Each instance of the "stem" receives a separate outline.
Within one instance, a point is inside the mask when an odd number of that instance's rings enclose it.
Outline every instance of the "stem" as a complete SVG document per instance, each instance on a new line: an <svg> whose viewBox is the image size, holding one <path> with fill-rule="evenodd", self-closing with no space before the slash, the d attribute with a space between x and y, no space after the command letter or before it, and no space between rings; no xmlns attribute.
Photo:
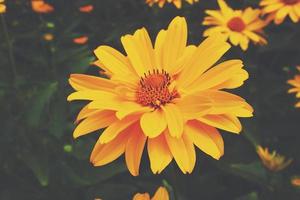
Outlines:
<svg viewBox="0 0 300 200"><path fill-rule="evenodd" d="M1 15L1 21L3 29L5 39L7 44L9 57L10 64L13 76L13 83L14 87L17 87L16 81L17 75L16 64L13 51L13 45L10 39L6 22L4 16L5 15Z"/></svg>

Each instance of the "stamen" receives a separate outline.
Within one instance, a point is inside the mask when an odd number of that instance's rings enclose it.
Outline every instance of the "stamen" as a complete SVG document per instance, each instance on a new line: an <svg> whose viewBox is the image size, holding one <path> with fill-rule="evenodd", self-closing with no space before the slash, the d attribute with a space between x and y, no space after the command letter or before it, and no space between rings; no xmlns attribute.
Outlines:
<svg viewBox="0 0 300 200"><path fill-rule="evenodd" d="M243 20L239 17L233 17L233 18L229 20L227 24L228 28L229 28L233 31L238 32L242 32L246 27L246 25Z"/></svg>

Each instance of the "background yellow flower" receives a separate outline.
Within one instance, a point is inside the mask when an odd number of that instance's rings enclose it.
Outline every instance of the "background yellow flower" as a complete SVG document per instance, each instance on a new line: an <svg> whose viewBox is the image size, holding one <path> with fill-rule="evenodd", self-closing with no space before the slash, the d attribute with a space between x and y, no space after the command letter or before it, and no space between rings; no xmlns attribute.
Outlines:
<svg viewBox="0 0 300 200"><path fill-rule="evenodd" d="M153 6L153 4L158 4L158 5L161 9L165 4L166 3L173 3L179 10L182 6L182 1L185 1L183 0L146 0L146 2L149 6ZM184 0L190 4L194 4L192 3L197 2L200 0Z"/></svg>
<svg viewBox="0 0 300 200"><path fill-rule="evenodd" d="M4 4L4 0L0 0L0 14L7 12L6 11L6 5Z"/></svg>
<svg viewBox="0 0 300 200"><path fill-rule="evenodd" d="M268 20L274 20L275 24L280 24L284 21L287 16L289 16L291 20L295 23L299 22L300 16L300 1L298 0L261 0L260 5L261 7L262 5L263 12L264 14L268 14Z"/></svg>
<svg viewBox="0 0 300 200"><path fill-rule="evenodd" d="M133 200L169 200L169 195L167 189L163 187L159 187L158 190L157 190L152 198L149 197L151 196L147 193L142 193L144 194L140 193L136 194L133 198Z"/></svg>
<svg viewBox="0 0 300 200"><path fill-rule="evenodd" d="M299 98L300 98L300 75L295 75L293 79L288 80L287 83L291 85L292 86L294 87L290 89L289 88L288 93L296 93L296 97ZM299 108L300 106L300 102L299 102L295 104L295 107ZM300 71L300 67L299 66L297 67L298 71Z"/></svg>
<svg viewBox="0 0 300 200"><path fill-rule="evenodd" d="M236 46L240 45L243 50L248 50L249 40L257 44L265 44L267 43L266 39L262 36L263 30L267 23L260 18L261 11L258 9L254 9L249 7L244 10L234 10L228 6L224 0L218 0L220 10L206 10L205 13L210 16L206 16L202 24L212 27L205 30L203 34L204 37L210 36L216 33L223 33L224 37L229 39L232 44Z"/></svg>

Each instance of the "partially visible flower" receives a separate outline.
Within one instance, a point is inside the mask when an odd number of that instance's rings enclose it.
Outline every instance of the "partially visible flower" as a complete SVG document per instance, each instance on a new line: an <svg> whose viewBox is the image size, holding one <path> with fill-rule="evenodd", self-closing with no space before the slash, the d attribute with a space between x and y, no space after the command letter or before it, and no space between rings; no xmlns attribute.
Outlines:
<svg viewBox="0 0 300 200"><path fill-rule="evenodd" d="M277 172L282 170L291 164L292 160L292 159L287 160L285 157L279 154L275 151L274 151L270 153L268 148L263 148L262 146L258 146L257 148L257 152L264 166L270 170L271 171Z"/></svg>
<svg viewBox="0 0 300 200"><path fill-rule="evenodd" d="M6 11L6 5L4 4L4 0L0 0L0 14L7 12Z"/></svg>
<svg viewBox="0 0 300 200"><path fill-rule="evenodd" d="M54 11L54 7L47 3L43 0L31 0L31 4L33 11L37 12L38 13L49 13Z"/></svg>
<svg viewBox="0 0 300 200"><path fill-rule="evenodd" d="M79 9L79 11L85 13L89 13L93 11L94 7L93 5L84 5L86 6L81 6Z"/></svg>
<svg viewBox="0 0 300 200"><path fill-rule="evenodd" d="M169 195L167 189L163 187L159 187L159 188L156 192L152 198L151 199L149 193L145 193L141 194L141 193L136 194L133 198L133 200L169 200Z"/></svg>
<svg viewBox="0 0 300 200"><path fill-rule="evenodd" d="M244 10L234 10L228 6L224 0L217 0L221 10L206 10L206 14L210 15L204 18L203 25L213 26L207 29L203 34L204 37L210 36L216 33L223 33L224 37L229 38L230 42L235 46L240 45L243 50L247 50L250 41L252 41L256 44L267 44L266 39L262 36L263 32L263 28L268 24L259 17L261 12L259 9L254 9L249 7Z"/></svg>
<svg viewBox="0 0 300 200"><path fill-rule="evenodd" d="M43 36L44 40L48 41L52 41L54 39L54 35L50 33L45 33Z"/></svg>
<svg viewBox="0 0 300 200"><path fill-rule="evenodd" d="M287 16L289 16L291 20L295 23L299 22L300 16L300 0L261 0L260 4L263 8L262 9L263 14L268 14L268 21L270 21L274 20L275 25L276 24L280 24L284 21Z"/></svg>
<svg viewBox="0 0 300 200"><path fill-rule="evenodd" d="M188 32L186 20L182 17L175 17L168 27L159 32L153 45L147 30L143 28L139 29L133 34L128 34L120 38L126 53L125 55L111 47L104 45L100 46L94 51L98 59L96 63L105 73L109 79L81 74L72 74L69 80L70 84L76 91L68 96L68 101L79 100L87 100L87 104L79 113L77 119L78 124L73 134L75 138L105 128L95 146L89 160L96 166L102 166L112 162L125 153L126 165L133 176L139 175L139 169L144 149L147 149L152 172L156 174L162 172L170 163L174 159L183 173L192 173L196 162L196 152L195 146L215 159L219 159L224 153L224 141L217 128L238 134L243 129L238 117L252 117L253 109L244 99L229 92L228 90L240 87L249 76L241 60L235 59L219 62L220 58L232 47L219 35L211 36L197 46L188 44Z"/></svg>
<svg viewBox="0 0 300 200"><path fill-rule="evenodd" d="M179 10L182 6L182 2L183 0L146 0L146 3L150 6L154 6L152 5L157 3L160 8L162 8L166 2L171 3L173 3ZM197 2L200 0L184 0L187 2L190 4L194 4L192 3Z"/></svg>
<svg viewBox="0 0 300 200"><path fill-rule="evenodd" d="M291 79L286 82L294 87L290 89L289 88L288 93L296 93L296 97L299 98L300 98L300 74L297 75L296 76L295 74L294 79ZM295 104L295 107L299 108L300 106L300 100L299 102ZM298 71L300 71L300 66L297 67Z"/></svg>
<svg viewBox="0 0 300 200"><path fill-rule="evenodd" d="M86 44L89 38L86 36L83 36L75 38L73 40L74 43L79 44Z"/></svg>
<svg viewBox="0 0 300 200"><path fill-rule="evenodd" d="M300 187L300 176L294 176L296 177L292 177L291 180L291 184L296 187Z"/></svg>

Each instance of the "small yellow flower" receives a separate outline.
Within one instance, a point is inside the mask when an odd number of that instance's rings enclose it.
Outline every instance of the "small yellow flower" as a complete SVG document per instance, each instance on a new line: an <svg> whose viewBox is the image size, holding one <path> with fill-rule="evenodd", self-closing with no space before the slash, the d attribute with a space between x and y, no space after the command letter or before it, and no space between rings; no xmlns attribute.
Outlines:
<svg viewBox="0 0 300 200"><path fill-rule="evenodd" d="M4 4L4 0L0 0L0 14L7 12L6 11L6 5Z"/></svg>
<svg viewBox="0 0 300 200"><path fill-rule="evenodd" d="M293 159L286 160L286 158L275 151L274 150L271 154L268 149L269 148L264 148L260 146L257 147L257 152L264 166L270 170L275 172L283 170L285 168L291 164L292 160Z"/></svg>
<svg viewBox="0 0 300 200"><path fill-rule="evenodd" d="M94 51L98 59L96 63L105 73L109 79L81 74L72 74L69 80L70 84L76 91L69 96L67 100L86 100L90 102L81 110L76 121L81 121L72 134L76 138L106 127L95 146L90 159L94 166L102 166L115 160L125 153L125 160L128 168L132 175L137 176L139 172L139 168L145 145L148 152L152 172L156 174L162 172L170 163L174 159L183 173L192 173L196 162L195 146L215 159L219 159L224 153L224 144L223 139L217 128L238 134L243 129L238 117L252 117L253 108L242 98L227 91L241 86L248 77L247 71L243 69L243 62L237 59L225 61L217 64L218 60L230 49L230 44L223 40L223 36L215 35L206 39L199 45L187 45L188 33L186 20L182 17L176 17L170 24L166 30L161 30L157 35L154 46L146 29L142 28L138 30L132 35L125 35L120 39L127 55L103 44Z"/></svg>
<svg viewBox="0 0 300 200"><path fill-rule="evenodd" d="M267 44L267 42L262 35L263 29L267 24L267 23L259 18L261 11L258 9L253 9L249 7L244 10L234 10L228 6L224 0L217 0L221 10L207 10L206 13L210 16L204 18L203 25L213 26L206 30L203 34L204 37L210 36L216 33L222 33L225 38L229 38L230 42L235 46L240 45L243 50L247 50L250 40L257 44Z"/></svg>
<svg viewBox="0 0 300 200"><path fill-rule="evenodd" d="M31 4L32 10L38 13L49 13L54 11L54 7L51 5L47 3L43 0L31 0Z"/></svg>
<svg viewBox="0 0 300 200"><path fill-rule="evenodd" d="M300 187L300 176L296 176L292 178L291 179L291 184L296 187Z"/></svg>
<svg viewBox="0 0 300 200"><path fill-rule="evenodd" d="M171 3L173 3L179 10L182 6L182 2L183 0L146 0L146 2L149 6L153 6L153 4L157 3L160 8L162 8L166 2ZM194 4L192 3L197 2L200 0L184 0L187 2L190 4Z"/></svg>
<svg viewBox="0 0 300 200"><path fill-rule="evenodd" d="M300 98L300 75L296 75L295 74L294 79L291 79L286 82L294 87L290 89L289 88L288 93L296 93L296 97L299 98ZM295 104L295 107L298 108L300 107L300 100L299 102ZM300 71L300 66L297 66L298 71Z"/></svg>
<svg viewBox="0 0 300 200"><path fill-rule="evenodd" d="M52 41L54 39L54 35L50 33L47 33L43 35L44 40L48 41Z"/></svg>
<svg viewBox="0 0 300 200"><path fill-rule="evenodd" d="M147 193L142 193L144 194L139 193L134 196L133 199L134 200L169 200L169 195L167 189L163 187L160 187L156 192L152 198L149 197L151 196Z"/></svg>
<svg viewBox="0 0 300 200"><path fill-rule="evenodd" d="M276 24L280 24L284 21L287 16L289 16L291 20L295 23L299 22L300 16L300 0L261 0L260 4L263 8L263 14L268 14L268 20L270 21L274 20L275 25Z"/></svg>

